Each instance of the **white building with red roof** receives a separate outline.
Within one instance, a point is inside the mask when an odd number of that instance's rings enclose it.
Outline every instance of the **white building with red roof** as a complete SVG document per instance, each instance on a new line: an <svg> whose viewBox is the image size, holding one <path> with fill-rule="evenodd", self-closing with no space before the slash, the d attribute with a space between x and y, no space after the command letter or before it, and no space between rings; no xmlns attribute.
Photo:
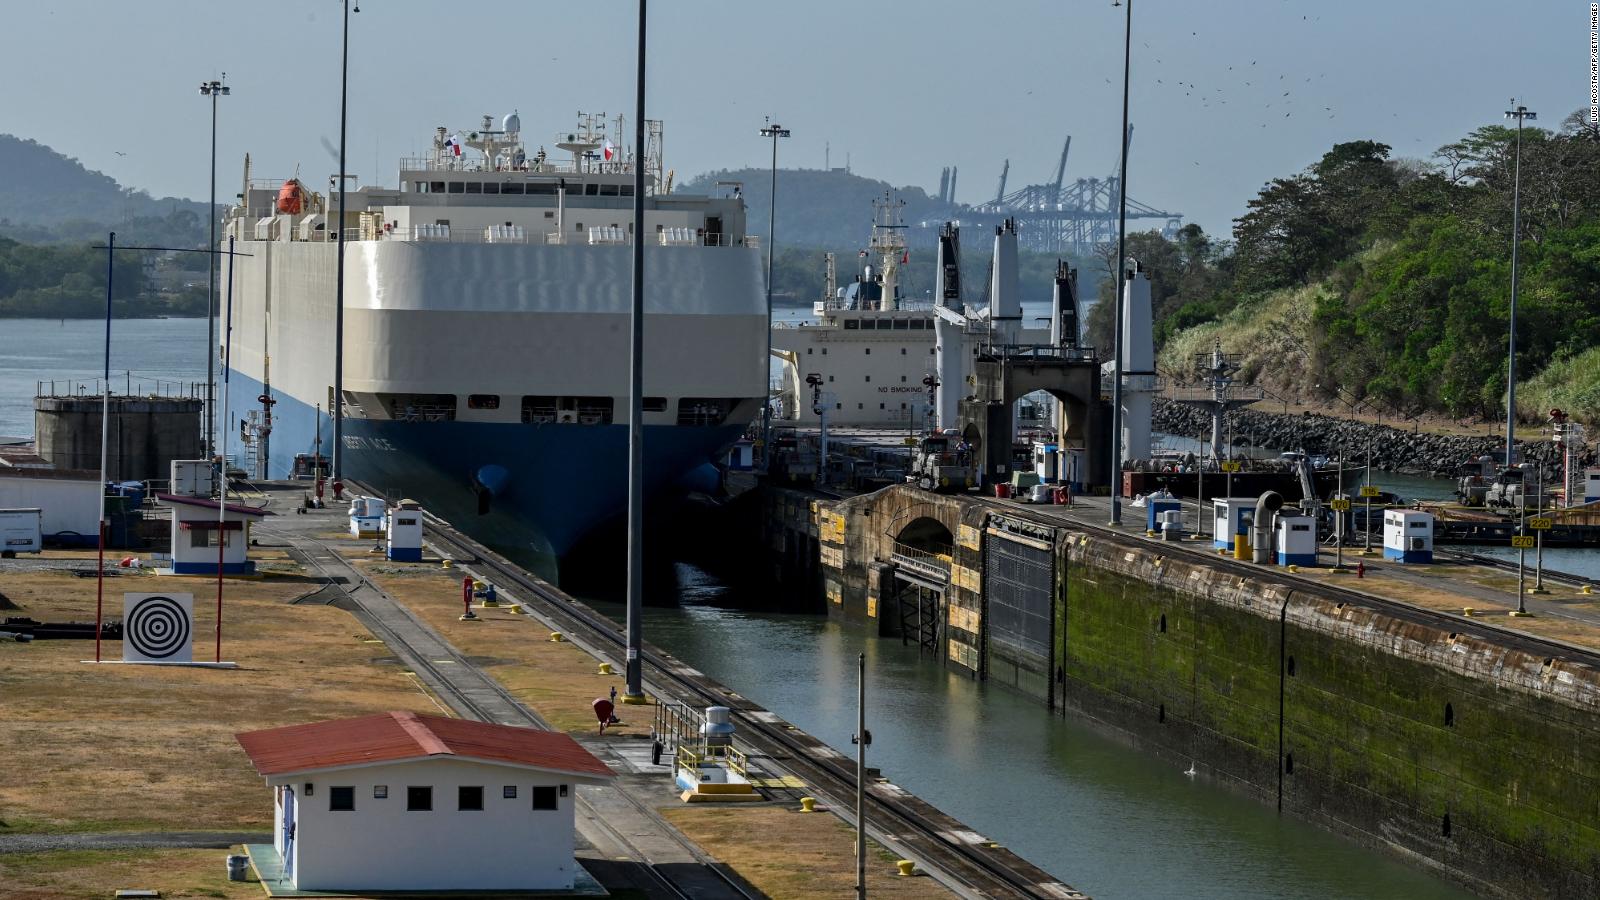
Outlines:
<svg viewBox="0 0 1600 900"><path fill-rule="evenodd" d="M562 733L403 712L241 733L235 736L274 793L274 845L248 848L262 880L288 882L300 891L494 891L569 890L586 877L573 857L576 785L603 783L615 774L574 740Z"/></svg>

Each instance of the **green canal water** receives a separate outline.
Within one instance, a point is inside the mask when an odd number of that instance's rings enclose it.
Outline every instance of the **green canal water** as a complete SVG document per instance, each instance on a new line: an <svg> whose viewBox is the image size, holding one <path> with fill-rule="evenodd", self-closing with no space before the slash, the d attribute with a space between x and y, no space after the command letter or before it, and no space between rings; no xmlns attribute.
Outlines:
<svg viewBox="0 0 1600 900"><path fill-rule="evenodd" d="M835 747L853 755L857 653L867 654L868 726L875 738L868 762L896 782L1099 900L1338 898L1373 900L1438 900L1472 896L1450 883L1301 821L1279 816L1272 808L1224 787L1185 776L1186 764L1144 754L1080 719L1053 716L1039 703L950 673L929 656L818 617L738 611L732 590L698 568L678 563L674 585L681 607L646 609L644 637ZM621 615L616 604L595 604L612 615Z"/></svg>

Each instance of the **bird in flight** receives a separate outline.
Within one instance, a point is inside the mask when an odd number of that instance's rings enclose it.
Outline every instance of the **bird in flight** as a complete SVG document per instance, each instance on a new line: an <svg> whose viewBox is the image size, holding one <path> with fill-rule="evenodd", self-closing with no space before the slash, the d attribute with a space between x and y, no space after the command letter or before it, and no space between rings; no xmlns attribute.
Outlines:
<svg viewBox="0 0 1600 900"><path fill-rule="evenodd" d="M122 157L126 156L126 153L119 151L114 151L114 155L119 156L117 157Z"/></svg>

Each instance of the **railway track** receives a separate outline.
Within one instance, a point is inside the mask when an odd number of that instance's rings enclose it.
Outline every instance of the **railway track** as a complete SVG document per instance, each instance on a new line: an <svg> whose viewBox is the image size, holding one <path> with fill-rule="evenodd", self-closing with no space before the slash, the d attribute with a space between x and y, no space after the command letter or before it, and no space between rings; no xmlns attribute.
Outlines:
<svg viewBox="0 0 1600 900"><path fill-rule="evenodd" d="M1479 618L1430 609L1287 571L1277 566L1265 567L1214 554L1193 545L1163 542L1062 514L1048 517L1070 528L1138 545L1153 544L1203 560L1209 566L1228 573L1257 580L1275 580L1293 587L1306 587L1321 595L1379 610L1402 621L1469 635L1536 656L1565 660L1600 669L1600 652L1574 644L1493 625ZM1450 553L1459 560L1515 571L1515 564L1479 555ZM1546 578L1578 585L1588 583L1587 579L1546 569ZM1010 511L1031 509L1026 505L986 499L985 503Z"/></svg>
<svg viewBox="0 0 1600 900"><path fill-rule="evenodd" d="M359 570L341 560L331 564L332 555L311 540L284 535L305 561L354 605L369 628L415 670L428 676L424 680L461 716L481 721L551 730L549 723L473 664L402 604L394 603L381 609L371 601L371 594L383 595L383 591ZM585 820L606 833L617 847L628 853L655 889L650 895L695 900L709 896L703 887L674 880L580 792L576 795ZM710 896L754 899L758 897L662 818L660 814L626 790L618 789L613 793L625 799L636 812L653 822L724 889ZM348 573L341 576L334 567Z"/></svg>
<svg viewBox="0 0 1600 900"><path fill-rule="evenodd" d="M1019 897L1087 900L1085 896L1007 850L981 838L932 806L897 787L879 783L867 790L869 833L883 845L944 874L951 885L966 885L957 892L970 897ZM669 695L698 706L729 706L741 743L780 763L807 784L807 790L835 810L853 810L855 783L854 762L822 742L781 722L776 716L647 644L640 652L652 682L670 687ZM444 555L485 571L523 598L537 603L537 612L562 632L622 659L626 639L615 622L561 594L438 518L426 515L425 535Z"/></svg>

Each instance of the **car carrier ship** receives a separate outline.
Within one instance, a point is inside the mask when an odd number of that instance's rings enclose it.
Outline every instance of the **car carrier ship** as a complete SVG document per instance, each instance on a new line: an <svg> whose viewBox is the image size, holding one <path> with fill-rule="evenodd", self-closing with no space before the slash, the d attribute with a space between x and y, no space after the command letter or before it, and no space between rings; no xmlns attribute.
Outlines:
<svg viewBox="0 0 1600 900"><path fill-rule="evenodd" d="M631 241L647 241L644 407L647 495L669 491L737 439L759 411L767 387L762 355L767 323L757 238L746 235L743 200L674 194L661 162L661 122L648 121L646 146L623 151L605 133L622 136L622 120L580 114L577 127L530 152L515 113L463 135L438 127L426 156L401 160L395 187L365 185L346 194L346 216L297 179L252 181L248 156L239 203L227 213L225 237L235 241L231 270L232 343L229 367L233 396L258 399L233 405L227 447L256 477L290 478L298 455L331 452L337 241L345 239L342 475L386 494L410 497L489 544L543 565L558 561L581 537L626 507ZM634 166L647 170L644 227L632 222Z"/></svg>

